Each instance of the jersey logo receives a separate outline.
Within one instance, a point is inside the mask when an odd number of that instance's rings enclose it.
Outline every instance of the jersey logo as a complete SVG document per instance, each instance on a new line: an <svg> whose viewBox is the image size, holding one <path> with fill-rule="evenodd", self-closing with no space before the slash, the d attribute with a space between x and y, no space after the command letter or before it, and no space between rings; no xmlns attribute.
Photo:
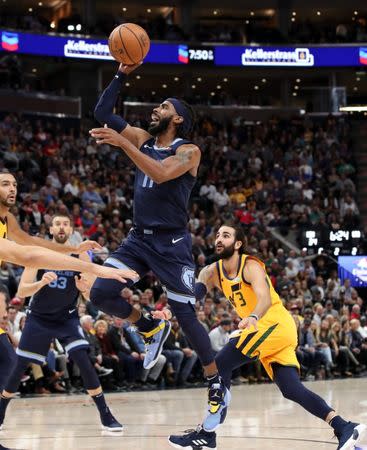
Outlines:
<svg viewBox="0 0 367 450"><path fill-rule="evenodd" d="M192 268L188 267L183 267L181 277L181 279L184 285L192 292L194 291L193 287L194 281L194 271Z"/></svg>
<svg viewBox="0 0 367 450"><path fill-rule="evenodd" d="M172 244L175 244L185 238L183 237L176 239L172 238Z"/></svg>
<svg viewBox="0 0 367 450"><path fill-rule="evenodd" d="M75 308L71 310L69 310L69 314L71 314L77 310Z"/></svg>

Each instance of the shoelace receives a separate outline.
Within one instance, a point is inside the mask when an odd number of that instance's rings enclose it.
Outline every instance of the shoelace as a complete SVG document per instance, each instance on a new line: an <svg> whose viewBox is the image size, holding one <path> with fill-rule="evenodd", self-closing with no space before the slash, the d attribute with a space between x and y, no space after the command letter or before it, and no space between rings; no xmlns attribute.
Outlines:
<svg viewBox="0 0 367 450"><path fill-rule="evenodd" d="M199 433L202 429L201 425L200 424L195 428L188 429L183 431L183 433L187 435L195 433Z"/></svg>

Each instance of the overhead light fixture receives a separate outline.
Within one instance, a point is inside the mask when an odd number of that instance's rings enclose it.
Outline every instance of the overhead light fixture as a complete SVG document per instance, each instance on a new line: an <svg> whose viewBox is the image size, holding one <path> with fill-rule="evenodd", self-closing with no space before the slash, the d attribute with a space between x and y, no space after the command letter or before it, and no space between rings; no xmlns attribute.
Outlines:
<svg viewBox="0 0 367 450"><path fill-rule="evenodd" d="M211 96L215 96L215 92L211 92Z"/></svg>
<svg viewBox="0 0 367 450"><path fill-rule="evenodd" d="M167 88L167 84L162 84L162 86L164 89Z"/></svg>
<svg viewBox="0 0 367 450"><path fill-rule="evenodd" d="M82 25L81 24L77 24L76 26L76 30L79 31L81 31L82 27Z"/></svg>
<svg viewBox="0 0 367 450"><path fill-rule="evenodd" d="M321 12L319 11L317 11L317 15L320 16L321 14Z"/></svg>
<svg viewBox="0 0 367 450"><path fill-rule="evenodd" d="M31 6L28 10L29 12L33 12L33 8Z"/></svg>
<svg viewBox="0 0 367 450"><path fill-rule="evenodd" d="M151 13L152 11L149 7L147 10L147 13Z"/></svg>
<svg viewBox="0 0 367 450"><path fill-rule="evenodd" d="M292 17L291 20L293 22L295 22L296 18L295 20L295 17Z"/></svg>
<svg viewBox="0 0 367 450"><path fill-rule="evenodd" d="M43 6L43 4L40 0L40 2L38 2L38 6Z"/></svg>
<svg viewBox="0 0 367 450"><path fill-rule="evenodd" d="M221 85L217 85L216 87L217 89L221 89L223 87Z"/></svg>
<svg viewBox="0 0 367 450"><path fill-rule="evenodd" d="M141 76L140 75L136 75L136 79L141 79Z"/></svg>
<svg viewBox="0 0 367 450"><path fill-rule="evenodd" d="M179 77L174 77L174 81L177 81L175 82L179 81Z"/></svg>
<svg viewBox="0 0 367 450"><path fill-rule="evenodd" d="M301 79L297 78L296 81L296 83L300 83L301 81Z"/></svg>
<svg viewBox="0 0 367 450"><path fill-rule="evenodd" d="M151 92L153 96L154 95L156 94L156 91L153 91Z"/></svg>
<svg viewBox="0 0 367 450"><path fill-rule="evenodd" d="M296 12L294 10L292 13L293 16L296 16Z"/></svg>
<svg viewBox="0 0 367 450"><path fill-rule="evenodd" d="M254 90L258 90L259 88L258 84L257 86L256 84L254 87Z"/></svg>
<svg viewBox="0 0 367 450"><path fill-rule="evenodd" d="M354 15L358 15L358 11L354 11Z"/></svg>
<svg viewBox="0 0 367 450"><path fill-rule="evenodd" d="M267 82L266 78L264 78L260 81L262 81L262 83L266 83Z"/></svg>
<svg viewBox="0 0 367 450"><path fill-rule="evenodd" d="M196 87L196 85L194 83L191 87L193 88L191 89L195 89Z"/></svg>
<svg viewBox="0 0 367 450"><path fill-rule="evenodd" d="M252 16L254 16L254 11L251 11L250 14Z"/></svg>
<svg viewBox="0 0 367 450"><path fill-rule="evenodd" d="M130 85L129 81L128 83L127 81L125 84L126 87L129 87Z"/></svg>
<svg viewBox="0 0 367 450"><path fill-rule="evenodd" d="M56 25L54 21L53 20L50 24L50 26L53 30L56 26Z"/></svg>
<svg viewBox="0 0 367 450"><path fill-rule="evenodd" d="M218 13L218 11L217 10L213 10L213 15L217 15Z"/></svg>
<svg viewBox="0 0 367 450"><path fill-rule="evenodd" d="M201 76L200 78L199 76L197 79L198 82L201 82L202 80Z"/></svg>
<svg viewBox="0 0 367 450"><path fill-rule="evenodd" d="M74 31L74 25L68 25L67 27L68 31Z"/></svg>
<svg viewBox="0 0 367 450"><path fill-rule="evenodd" d="M223 81L224 82L228 82L228 78L224 78Z"/></svg>
<svg viewBox="0 0 367 450"><path fill-rule="evenodd" d="M293 92L293 96L297 96L297 92Z"/></svg>
<svg viewBox="0 0 367 450"><path fill-rule="evenodd" d="M122 8L123 12L126 12L128 10L126 9L128 8L124 7Z"/></svg>

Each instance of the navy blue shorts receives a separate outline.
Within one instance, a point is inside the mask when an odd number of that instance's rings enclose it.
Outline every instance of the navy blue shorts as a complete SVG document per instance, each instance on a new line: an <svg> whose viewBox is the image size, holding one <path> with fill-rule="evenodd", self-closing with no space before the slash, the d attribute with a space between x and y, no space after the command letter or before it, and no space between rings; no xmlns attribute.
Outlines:
<svg viewBox="0 0 367 450"><path fill-rule="evenodd" d="M181 302L195 304L194 289L194 279L195 269L192 251L192 243L191 234L186 230L172 232L151 230L147 229L141 230L132 229L127 238L122 244L106 261L106 263L115 267L124 269L129 268L134 270L142 277L151 270L159 279L166 290L169 299Z"/></svg>
<svg viewBox="0 0 367 450"><path fill-rule="evenodd" d="M79 323L79 318L75 311L62 321L59 320L55 321L35 315L30 312L27 316L26 321L16 353L20 356L28 359L39 364L44 364L52 339L57 338L68 354L75 350L82 348L89 348L89 343L85 338L81 327Z"/></svg>

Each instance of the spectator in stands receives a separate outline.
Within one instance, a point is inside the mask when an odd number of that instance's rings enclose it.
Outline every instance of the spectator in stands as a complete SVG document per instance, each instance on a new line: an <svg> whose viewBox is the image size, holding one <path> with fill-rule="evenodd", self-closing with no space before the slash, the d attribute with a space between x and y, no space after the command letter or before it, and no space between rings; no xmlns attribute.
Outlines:
<svg viewBox="0 0 367 450"><path fill-rule="evenodd" d="M119 363L121 363L125 376L126 381L131 384L135 383L141 375L145 353L139 353L133 350L133 344L128 342L129 334L126 337L123 326L123 320L113 316L113 320L108 330L107 336L111 344L111 351L117 356ZM118 384L122 385L122 379L120 379Z"/></svg>
<svg viewBox="0 0 367 450"><path fill-rule="evenodd" d="M212 330L209 334L210 339L213 350L217 353L222 350L222 349L229 341L229 334L232 327L232 323L229 317L223 317L218 326Z"/></svg>
<svg viewBox="0 0 367 450"><path fill-rule="evenodd" d="M90 345L89 352L89 356L97 372L99 377L107 376L113 372L113 368L107 368L102 365L103 361L102 352L99 342L95 335L94 325L92 316L87 315L83 315L80 319L80 323L83 330L84 337L87 339Z"/></svg>

